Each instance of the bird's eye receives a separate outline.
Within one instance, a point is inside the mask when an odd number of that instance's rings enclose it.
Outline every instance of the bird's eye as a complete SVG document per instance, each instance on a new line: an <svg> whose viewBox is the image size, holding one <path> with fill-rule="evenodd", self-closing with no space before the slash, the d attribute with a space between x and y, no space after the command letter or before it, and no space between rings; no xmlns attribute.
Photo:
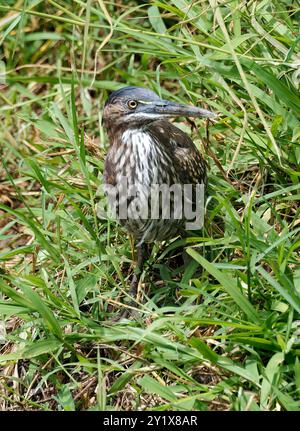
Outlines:
<svg viewBox="0 0 300 431"><path fill-rule="evenodd" d="M136 108L138 104L137 101L133 100L130 100L127 102L127 107L128 105L129 109L134 109Z"/></svg>

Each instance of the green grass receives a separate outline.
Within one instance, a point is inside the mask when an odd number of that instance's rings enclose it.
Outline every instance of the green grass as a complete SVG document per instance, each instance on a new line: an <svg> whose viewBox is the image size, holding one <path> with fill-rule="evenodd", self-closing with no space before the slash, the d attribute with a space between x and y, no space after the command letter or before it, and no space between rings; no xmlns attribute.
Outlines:
<svg viewBox="0 0 300 431"><path fill-rule="evenodd" d="M6 87L0 91L0 320L5 323L7 333L0 347L0 410L28 409L53 410L136 410L300 410L300 267L299 263L300 231L299 183L300 141L300 103L299 88L300 47L299 28L300 6L298 1L191 1L183 0L140 2L73 1L9 0L0 4L0 59L6 63ZM128 237L114 221L97 219L96 206L101 199L102 172L108 142L101 124L101 109L108 93L124 84L147 86L166 98L209 108L220 114L218 120L208 124L199 119L196 132L186 122L178 125L191 134L209 163L209 198L204 230L183 243L192 259L185 268L180 261L182 241L155 245L143 276L144 303L136 320L114 322L113 317L126 306L133 265Z"/></svg>

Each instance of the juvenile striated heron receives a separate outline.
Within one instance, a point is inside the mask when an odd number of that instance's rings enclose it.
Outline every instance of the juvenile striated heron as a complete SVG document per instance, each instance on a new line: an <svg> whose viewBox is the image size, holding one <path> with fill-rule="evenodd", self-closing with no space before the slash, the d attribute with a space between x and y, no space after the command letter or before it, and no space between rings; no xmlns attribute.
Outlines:
<svg viewBox="0 0 300 431"><path fill-rule="evenodd" d="M110 145L105 163L104 180L107 190L117 190L110 199L111 205L115 205L116 215L120 222L137 242L137 270L132 280L130 294L135 297L140 273L144 262L147 243L169 239L178 235L184 228L185 218L184 214L177 216L173 198L168 218L163 216L164 199L158 198L159 209L154 218L149 208L153 204L150 197L153 184L172 186L176 184L206 184L206 163L188 135L168 121L169 118L182 117L214 117L215 114L207 110L161 99L158 95L148 89L140 87L125 87L111 93L104 107L103 120L109 139ZM125 217L120 217L120 211L123 207L130 208L127 212ZM133 199L132 187L139 190ZM129 206L134 203L133 209ZM192 200L196 198L193 194Z"/></svg>

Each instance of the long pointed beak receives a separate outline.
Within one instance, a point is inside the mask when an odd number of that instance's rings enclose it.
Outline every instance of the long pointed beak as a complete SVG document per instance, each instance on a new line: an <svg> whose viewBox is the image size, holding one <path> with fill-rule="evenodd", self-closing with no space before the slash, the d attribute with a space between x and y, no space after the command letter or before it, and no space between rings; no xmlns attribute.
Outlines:
<svg viewBox="0 0 300 431"><path fill-rule="evenodd" d="M196 117L213 118L217 116L216 114L210 111L189 105L181 104L176 103L165 100L160 100L152 103L151 110L153 113L163 115L161 116L178 117Z"/></svg>

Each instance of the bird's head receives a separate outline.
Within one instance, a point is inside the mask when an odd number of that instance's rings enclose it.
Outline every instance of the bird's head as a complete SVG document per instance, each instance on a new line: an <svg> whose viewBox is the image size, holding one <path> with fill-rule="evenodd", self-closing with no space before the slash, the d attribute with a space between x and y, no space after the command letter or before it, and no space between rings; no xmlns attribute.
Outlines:
<svg viewBox="0 0 300 431"><path fill-rule="evenodd" d="M207 118L216 116L213 112L193 106L177 103L162 99L155 93L148 89L140 87L125 87L111 93L105 105L103 117L104 123L107 129L114 127L126 126L127 128L132 127L141 127L154 121L170 118L181 117L202 117Z"/></svg>

